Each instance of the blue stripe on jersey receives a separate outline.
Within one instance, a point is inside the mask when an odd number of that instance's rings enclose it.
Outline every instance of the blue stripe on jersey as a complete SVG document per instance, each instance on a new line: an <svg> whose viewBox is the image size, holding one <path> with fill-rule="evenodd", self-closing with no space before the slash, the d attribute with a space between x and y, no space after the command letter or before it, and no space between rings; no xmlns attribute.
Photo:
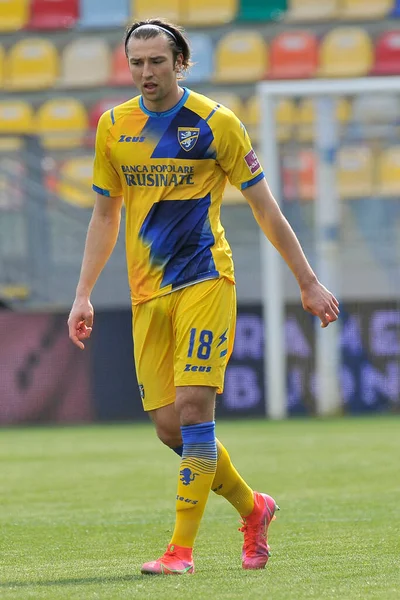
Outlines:
<svg viewBox="0 0 400 600"><path fill-rule="evenodd" d="M111 120L112 120L112 124L115 124L114 109L113 107L110 112Z"/></svg>
<svg viewBox="0 0 400 600"><path fill-rule="evenodd" d="M211 129L204 119L191 110L183 106L171 121L168 128L153 151L151 158L172 158L192 160L205 159L216 159L216 152L212 145L214 137ZM189 150L185 150L179 141L179 127L189 130L199 130L196 141Z"/></svg>
<svg viewBox="0 0 400 600"><path fill-rule="evenodd" d="M104 196L109 197L110 197L110 194L109 190L106 190L97 186L93 184L92 187L93 190L98 193Z"/></svg>
<svg viewBox="0 0 400 600"><path fill-rule="evenodd" d="M241 184L241 190L244 190L254 185L264 178L264 173L262 172L254 178L248 181Z"/></svg>
<svg viewBox="0 0 400 600"><path fill-rule="evenodd" d="M217 104L216 106L209 114L206 118L205 121L208 122L209 120L215 113L220 107L220 104Z"/></svg>
<svg viewBox="0 0 400 600"><path fill-rule="evenodd" d="M193 200L165 200L154 204L148 214L140 230L139 235L145 245L150 246L150 263L152 267L158 267L162 269L163 273L161 288L171 285L175 288L205 278L218 277L211 250L215 242L210 226L208 213L211 202L210 193L206 197Z"/></svg>

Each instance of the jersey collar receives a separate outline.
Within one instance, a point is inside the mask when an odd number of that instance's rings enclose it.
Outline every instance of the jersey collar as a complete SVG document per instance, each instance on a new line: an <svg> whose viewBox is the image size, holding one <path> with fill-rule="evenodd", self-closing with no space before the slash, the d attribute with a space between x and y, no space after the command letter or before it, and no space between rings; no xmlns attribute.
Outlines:
<svg viewBox="0 0 400 600"><path fill-rule="evenodd" d="M141 95L139 99L139 104L141 109L147 116L159 118L162 117L168 117L174 114L180 110L185 103L188 97L190 92L187 88L183 87L183 94L181 98L177 104L167 111L161 112L149 111L145 106Z"/></svg>

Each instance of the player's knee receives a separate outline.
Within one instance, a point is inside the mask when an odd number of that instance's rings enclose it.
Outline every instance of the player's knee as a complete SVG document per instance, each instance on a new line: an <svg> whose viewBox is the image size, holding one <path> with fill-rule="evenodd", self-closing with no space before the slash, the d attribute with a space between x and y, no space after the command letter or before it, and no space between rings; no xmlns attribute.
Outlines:
<svg viewBox="0 0 400 600"><path fill-rule="evenodd" d="M157 427L156 432L159 439L162 443L169 447L173 449L179 447L182 443L182 438L179 429L179 431L172 430L164 427Z"/></svg>
<svg viewBox="0 0 400 600"><path fill-rule="evenodd" d="M180 421L181 425L189 425L207 422L214 420L215 404L215 399L216 389L204 386L186 386L177 389L177 394L175 403L176 409L180 417Z"/></svg>

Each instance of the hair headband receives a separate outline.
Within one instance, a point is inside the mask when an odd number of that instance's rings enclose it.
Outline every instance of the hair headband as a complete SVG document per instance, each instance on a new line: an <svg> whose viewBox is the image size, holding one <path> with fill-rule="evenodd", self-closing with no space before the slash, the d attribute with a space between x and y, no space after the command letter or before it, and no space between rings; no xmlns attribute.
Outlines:
<svg viewBox="0 0 400 600"><path fill-rule="evenodd" d="M141 25L132 31L129 37L141 28L143 27L147 27L154 28L161 30L171 36L178 46L178 42L176 37L172 32L165 28L156 24L148 23L150 24L145 24Z"/></svg>

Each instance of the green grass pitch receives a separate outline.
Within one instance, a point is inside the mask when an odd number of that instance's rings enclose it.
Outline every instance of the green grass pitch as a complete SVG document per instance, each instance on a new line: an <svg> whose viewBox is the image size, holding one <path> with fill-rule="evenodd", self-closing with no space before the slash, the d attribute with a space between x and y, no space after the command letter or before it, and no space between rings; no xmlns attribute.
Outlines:
<svg viewBox="0 0 400 600"><path fill-rule="evenodd" d="M54 428L8 429L0 430L0 599L5 600L47 599L52 600L130 599L181 600L259 599L278 600L368 599L399 600L400 594L400 418L394 417L368 419L304 420L275 423L264 421L226 422L217 424L217 434L228 448L235 464L254 488L273 495L282 508L269 532L272 555L265 571L246 572L240 568L241 537L237 514L224 499L212 495L208 503L195 551L196 575L181 577L141 576L140 569L142 562L156 558L165 550L173 525L178 457L158 442L150 425L124 425Z"/></svg>

